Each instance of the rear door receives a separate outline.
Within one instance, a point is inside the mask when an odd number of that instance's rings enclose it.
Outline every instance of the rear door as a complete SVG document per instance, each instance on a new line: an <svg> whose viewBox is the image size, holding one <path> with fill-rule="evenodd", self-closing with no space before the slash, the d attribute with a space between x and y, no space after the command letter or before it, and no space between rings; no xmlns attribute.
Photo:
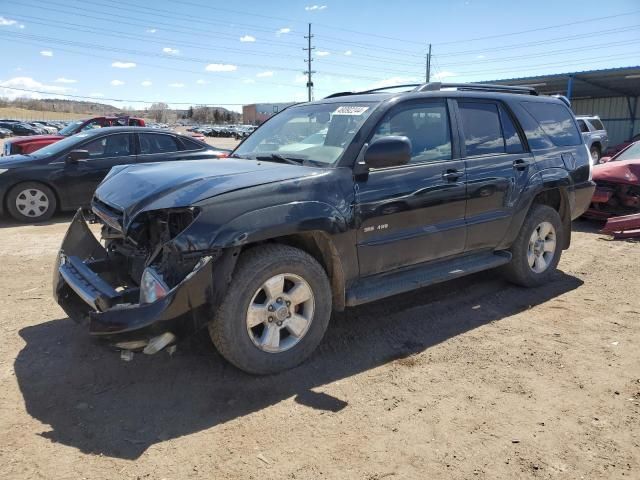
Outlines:
<svg viewBox="0 0 640 480"><path fill-rule="evenodd" d="M434 260L461 253L465 245L465 176L464 161L459 158L456 137L452 132L452 123L448 103L444 98L398 105L388 113L377 127L373 139L387 135L406 135L412 142L412 161L407 165L371 170L367 177L356 181L358 227L357 234L358 255L361 275L368 276L406 266Z"/></svg>
<svg viewBox="0 0 640 480"><path fill-rule="evenodd" d="M533 155L525 149L524 137L507 107L500 102L468 98L470 99L458 99L457 104L460 121L461 146L465 160L467 187L467 199L465 216L467 227L467 236L465 250L470 251L494 248L498 245L507 232L516 201L522 188L526 185L530 170L533 166Z"/></svg>
<svg viewBox="0 0 640 480"><path fill-rule="evenodd" d="M58 192L65 196L67 206L79 206L88 205L97 186L113 166L135 163L134 137L132 133L115 133L100 136L77 146L76 149L89 150L89 159L66 165L54 179Z"/></svg>

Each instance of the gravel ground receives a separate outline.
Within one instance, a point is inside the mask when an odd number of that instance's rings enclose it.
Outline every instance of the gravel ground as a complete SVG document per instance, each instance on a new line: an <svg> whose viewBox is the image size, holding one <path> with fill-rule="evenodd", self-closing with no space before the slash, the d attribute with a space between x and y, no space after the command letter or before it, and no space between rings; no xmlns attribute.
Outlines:
<svg viewBox="0 0 640 480"><path fill-rule="evenodd" d="M67 318L51 297L51 266L71 216L65 215L39 226L21 226L4 220L0 225L1 291L0 323L4 340L0 346L0 479L190 479L270 479L543 478L640 478L640 283L638 277L640 246L637 242L611 241L597 233L593 224L577 222L572 249L564 254L553 282L542 288L526 290L509 285L490 271L350 310L333 318L322 346L304 365L281 375L260 378L248 376L225 363L215 351L205 332L180 345L175 355L137 356L130 362L122 362L117 354L90 342L84 330Z"/></svg>

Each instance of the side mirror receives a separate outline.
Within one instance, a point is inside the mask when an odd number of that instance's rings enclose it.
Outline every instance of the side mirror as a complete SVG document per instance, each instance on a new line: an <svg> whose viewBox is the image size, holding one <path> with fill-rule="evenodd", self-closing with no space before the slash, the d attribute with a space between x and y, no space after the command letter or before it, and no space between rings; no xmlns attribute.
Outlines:
<svg viewBox="0 0 640 480"><path fill-rule="evenodd" d="M404 165L410 162L412 148L411 141L405 136L386 136L377 139L369 145L364 154L364 161L366 165L372 168L381 168Z"/></svg>
<svg viewBox="0 0 640 480"><path fill-rule="evenodd" d="M87 150L83 150L77 149L79 150L74 150L70 151L66 158L66 163L70 164L71 163L76 163L79 161L85 160L89 158L89 151Z"/></svg>
<svg viewBox="0 0 640 480"><path fill-rule="evenodd" d="M600 158L598 163L606 163L610 161L612 157L610 156L605 156Z"/></svg>

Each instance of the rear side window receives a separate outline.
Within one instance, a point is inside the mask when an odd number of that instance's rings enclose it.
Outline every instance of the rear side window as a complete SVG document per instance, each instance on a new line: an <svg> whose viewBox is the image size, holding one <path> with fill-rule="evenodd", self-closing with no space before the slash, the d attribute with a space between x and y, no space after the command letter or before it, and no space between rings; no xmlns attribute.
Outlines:
<svg viewBox="0 0 640 480"><path fill-rule="evenodd" d="M510 116L504 108L501 105L499 108L501 121L505 143L506 152L515 154L524 152L525 150L522 140L514 123Z"/></svg>
<svg viewBox="0 0 640 480"><path fill-rule="evenodd" d="M565 146L578 145L582 143L582 138L575 125L573 117L570 111L563 105L555 103L541 102L522 102L522 106L530 113L539 124L544 132L556 146Z"/></svg>
<svg viewBox="0 0 640 480"><path fill-rule="evenodd" d="M146 133L142 134L139 134L140 148L140 154L154 154L175 152L179 149L175 138L169 135L159 134L151 134Z"/></svg>
<svg viewBox="0 0 640 480"><path fill-rule="evenodd" d="M605 130L605 128L601 121L598 119L589 119L589 121L596 131L597 130Z"/></svg>
<svg viewBox="0 0 640 480"><path fill-rule="evenodd" d="M184 146L185 151L186 150L199 150L204 148L202 145L197 142L194 141L184 137L181 137L181 140Z"/></svg>
<svg viewBox="0 0 640 480"><path fill-rule="evenodd" d="M584 120L579 119L577 120L580 131L584 133L588 133L589 131L589 129Z"/></svg>
<svg viewBox="0 0 640 480"><path fill-rule="evenodd" d="M465 141L466 152L467 156L473 156L491 154L505 153L505 141L502 134L499 113L497 105L492 103L466 102L459 102L459 107L461 115Z"/></svg>

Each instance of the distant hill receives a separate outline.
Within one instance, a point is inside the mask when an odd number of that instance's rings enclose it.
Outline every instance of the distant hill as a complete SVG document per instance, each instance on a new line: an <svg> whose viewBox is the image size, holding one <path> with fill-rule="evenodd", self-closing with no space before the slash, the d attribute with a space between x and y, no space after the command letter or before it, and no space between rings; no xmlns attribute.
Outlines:
<svg viewBox="0 0 640 480"><path fill-rule="evenodd" d="M11 101L0 99L0 107L10 107L34 111L41 111L67 113L95 115L121 112L122 110L112 105L91 101L84 101L61 99L33 99L19 98Z"/></svg>

